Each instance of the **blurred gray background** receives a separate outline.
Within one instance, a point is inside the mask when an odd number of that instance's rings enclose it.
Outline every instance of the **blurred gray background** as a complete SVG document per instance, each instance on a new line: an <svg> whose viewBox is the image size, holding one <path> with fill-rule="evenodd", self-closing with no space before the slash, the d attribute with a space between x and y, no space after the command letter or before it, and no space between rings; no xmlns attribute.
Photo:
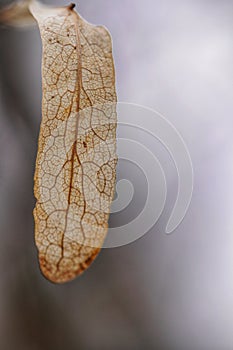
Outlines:
<svg viewBox="0 0 233 350"><path fill-rule="evenodd" d="M233 350L233 344L233 114L232 84L233 80L233 0L123 0L80 0L76 8L84 18L95 24L103 24L109 28L113 38L119 100L137 103L156 109L171 121L184 138L192 158L195 180L193 197L188 213L179 227L169 237L163 233L173 206L177 189L177 177L174 166L165 151L153 145L153 151L161 161L168 181L168 195L165 209L159 221L143 238L129 245L113 249L105 249L86 273L74 281L65 285L54 285L44 279L40 273L34 241L32 210L34 206L33 177L40 118L41 82L40 71L41 47L38 29L18 30L0 27L0 233L1 237L0 256L0 348L4 350L65 350L109 350L122 349L130 350L147 349L176 350ZM120 161L118 169L120 176L135 176L135 169ZM129 215L136 215L144 199L143 194L135 203ZM134 184L136 189L144 186L144 180L139 173ZM111 217L111 224L115 225L122 220L119 213L117 218ZM68 4L64 1L43 1L48 4ZM1 1L1 6L11 1Z"/></svg>

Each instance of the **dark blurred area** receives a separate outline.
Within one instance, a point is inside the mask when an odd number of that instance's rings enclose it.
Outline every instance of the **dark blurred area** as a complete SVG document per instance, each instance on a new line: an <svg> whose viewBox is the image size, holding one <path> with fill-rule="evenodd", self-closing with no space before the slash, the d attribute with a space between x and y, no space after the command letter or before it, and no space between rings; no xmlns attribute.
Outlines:
<svg viewBox="0 0 233 350"><path fill-rule="evenodd" d="M78 350L135 350L139 349L184 350L233 350L233 344L233 161L233 101L232 97L233 63L233 2L225 0L143 0L87 0L77 2L77 9L84 18L92 23L105 25L111 32L113 39L119 101L126 101L141 104L158 110L179 130L189 149L193 163L195 180L193 198L185 219L172 235L166 236L163 232L173 204L177 187L175 171L167 169L168 183L168 198L165 210L157 224L141 239L129 245L113 249L104 249L89 270L75 281L62 285L53 285L41 275L38 264L34 236L33 210L35 202L33 194L33 177L41 113L41 43L37 28L19 30L0 26L0 233L1 237L0 262L0 349L7 350ZM67 4L63 1L43 1L48 4ZM164 153L161 164L169 164ZM4 7L11 0L1 1L0 7Z"/></svg>

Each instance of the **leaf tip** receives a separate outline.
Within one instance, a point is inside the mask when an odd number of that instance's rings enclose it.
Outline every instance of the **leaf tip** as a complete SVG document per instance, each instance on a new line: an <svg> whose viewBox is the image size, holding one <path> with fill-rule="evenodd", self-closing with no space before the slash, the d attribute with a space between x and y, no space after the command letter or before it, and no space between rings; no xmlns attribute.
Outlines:
<svg viewBox="0 0 233 350"><path fill-rule="evenodd" d="M68 9L72 11L75 7L77 5L75 3L71 3L68 7Z"/></svg>

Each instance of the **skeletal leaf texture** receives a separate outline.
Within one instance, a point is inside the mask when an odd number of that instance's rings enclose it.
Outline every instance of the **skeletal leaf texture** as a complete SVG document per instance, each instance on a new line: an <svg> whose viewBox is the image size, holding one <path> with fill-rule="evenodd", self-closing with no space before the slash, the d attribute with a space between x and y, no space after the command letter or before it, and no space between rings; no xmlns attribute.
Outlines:
<svg viewBox="0 0 233 350"><path fill-rule="evenodd" d="M35 226L35 238L38 251L41 270L48 279L56 283L61 283L71 280L84 271L94 260L101 248L108 229L108 222L110 207L114 193L117 157L116 156L116 105L115 78L111 39L108 32L105 28L91 25L82 19L74 10L72 5L61 8L49 8L34 1L30 4L30 10L38 23L41 35L43 48L42 65L42 86L43 90L42 111L42 119L38 145L38 150L35 175L35 195L37 202L34 210Z"/></svg>

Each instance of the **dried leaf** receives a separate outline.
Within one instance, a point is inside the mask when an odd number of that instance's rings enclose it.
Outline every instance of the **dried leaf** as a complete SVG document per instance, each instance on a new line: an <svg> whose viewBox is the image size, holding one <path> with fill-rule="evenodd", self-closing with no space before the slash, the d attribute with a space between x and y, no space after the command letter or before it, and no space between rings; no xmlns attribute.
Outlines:
<svg viewBox="0 0 233 350"><path fill-rule="evenodd" d="M41 4L35 0L24 0L7 8L0 13L0 22L15 26L24 26L37 21L39 26L43 45L42 68L42 87L43 91L42 116L35 175L35 196L37 200L34 212L35 224L35 239L38 250L41 269L45 276L53 282L61 283L73 279L87 268L95 258L103 244L107 232L110 207L114 194L116 166L117 161L116 152L116 107L115 76L110 35L105 28L93 26L82 19L73 9L73 4L67 7L53 8Z"/></svg>
<svg viewBox="0 0 233 350"><path fill-rule="evenodd" d="M41 269L44 275L53 282L60 283L73 279L87 268L95 258L103 244L108 228L108 220L110 208L114 193L116 165L117 161L116 152L116 107L115 76L113 63L111 38L107 30L102 27L93 26L82 19L73 9L73 5L64 8L49 8L34 1L30 5L31 12L39 24L43 47L42 68L42 85L43 91L42 116L35 175L35 196L37 200L34 212L35 224L35 239L38 250Z"/></svg>

